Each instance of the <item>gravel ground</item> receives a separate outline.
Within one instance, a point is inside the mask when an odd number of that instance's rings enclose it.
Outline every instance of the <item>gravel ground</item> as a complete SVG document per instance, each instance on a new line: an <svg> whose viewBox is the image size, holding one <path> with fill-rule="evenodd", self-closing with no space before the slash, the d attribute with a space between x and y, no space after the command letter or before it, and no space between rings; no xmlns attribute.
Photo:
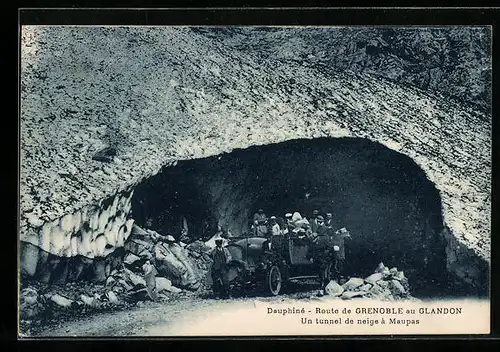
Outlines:
<svg viewBox="0 0 500 352"><path fill-rule="evenodd" d="M217 309L226 310L233 307L244 308L253 307L255 301L273 302L288 301L307 301L313 299L320 299L315 296L317 292L317 285L313 282L306 282L292 286L280 296L274 297L265 297L254 294L244 297L234 297L230 299L214 299L208 292L196 293L189 293L185 292L176 299L168 302L154 302L150 301L140 302L135 306L122 310L98 313L84 317L54 322L31 332L30 337L103 337L126 336L163 336L174 335L176 330L182 324L193 322L208 312Z"/></svg>

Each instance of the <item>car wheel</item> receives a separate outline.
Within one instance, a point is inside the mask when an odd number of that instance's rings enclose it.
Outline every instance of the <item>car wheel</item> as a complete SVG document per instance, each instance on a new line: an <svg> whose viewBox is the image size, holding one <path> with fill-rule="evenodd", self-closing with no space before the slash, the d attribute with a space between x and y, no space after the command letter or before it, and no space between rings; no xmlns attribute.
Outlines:
<svg viewBox="0 0 500 352"><path fill-rule="evenodd" d="M267 280L269 292L274 296L277 296L280 292L282 284L282 278L280 270L278 266L274 265L270 269L267 276Z"/></svg>

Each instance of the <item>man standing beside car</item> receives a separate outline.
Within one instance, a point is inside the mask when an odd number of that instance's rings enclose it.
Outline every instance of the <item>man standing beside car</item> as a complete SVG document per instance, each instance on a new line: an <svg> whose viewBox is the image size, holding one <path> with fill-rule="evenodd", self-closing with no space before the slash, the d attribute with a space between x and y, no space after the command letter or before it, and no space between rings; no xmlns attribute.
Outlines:
<svg viewBox="0 0 500 352"><path fill-rule="evenodd" d="M277 258L281 259L282 257L283 235L280 227L275 216L271 216L270 221L270 230L271 236L270 240L271 246L271 250L275 255Z"/></svg>
<svg viewBox="0 0 500 352"><path fill-rule="evenodd" d="M328 276L328 271L327 273L328 265L331 260L331 255L332 243L328 234L327 228L324 224L324 219L320 214L317 218L317 236L313 239L314 247L315 260L318 266L321 283L320 295L324 294L324 289L327 284Z"/></svg>
<svg viewBox="0 0 500 352"><path fill-rule="evenodd" d="M214 293L221 298L229 298L228 268L228 264L232 259L228 249L222 246L223 240L221 239L216 239L215 242L216 246L212 254L213 263L212 265L211 274L213 283Z"/></svg>
<svg viewBox="0 0 500 352"><path fill-rule="evenodd" d="M345 239L350 239L351 237L349 232L346 228L342 228L334 232L332 239L333 249L333 253L335 268L334 266L335 272L335 276L339 281L343 279L344 273L344 265L346 257L345 256Z"/></svg>

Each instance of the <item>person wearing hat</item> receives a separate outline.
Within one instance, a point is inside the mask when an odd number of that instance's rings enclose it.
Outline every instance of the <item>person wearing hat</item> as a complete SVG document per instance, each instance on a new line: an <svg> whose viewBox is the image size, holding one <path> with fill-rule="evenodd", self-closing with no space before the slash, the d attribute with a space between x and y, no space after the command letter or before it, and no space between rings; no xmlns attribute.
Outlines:
<svg viewBox="0 0 500 352"><path fill-rule="evenodd" d="M281 235L281 230L279 224L277 223L277 219L275 216L271 216L270 219L269 226L270 224L270 230L271 236L276 236Z"/></svg>
<svg viewBox="0 0 500 352"><path fill-rule="evenodd" d="M315 232L319 233L319 230L322 229L324 230L325 225L324 221L324 217L322 215L318 215L316 218L317 227L317 231Z"/></svg>
<svg viewBox="0 0 500 352"><path fill-rule="evenodd" d="M293 237L294 233L293 231L295 227L294 224L292 217L294 215L291 213L286 213L285 215L285 219L282 232L283 235L283 239L282 252L287 263L290 263L290 257L287 255L284 254L289 252L289 238Z"/></svg>
<svg viewBox="0 0 500 352"><path fill-rule="evenodd" d="M291 234L294 227L294 223L292 219L292 213L286 213L285 215L285 219L283 229L283 231L282 231L284 235L289 235Z"/></svg>
<svg viewBox="0 0 500 352"><path fill-rule="evenodd" d="M326 234L329 238L330 242L334 243L333 242L334 231L333 228L333 220L332 213L326 213L326 217L324 223Z"/></svg>
<svg viewBox="0 0 500 352"><path fill-rule="evenodd" d="M333 253L333 257L335 265L334 267L335 275L339 280L343 278L344 274L344 265L346 257L345 254L345 239L350 239L351 237L349 231L345 228L341 228L333 233L332 239Z"/></svg>
<svg viewBox="0 0 500 352"><path fill-rule="evenodd" d="M280 258L282 257L283 235L279 225L275 216L271 216L270 219L270 226L271 240L270 238L271 245L271 249L276 256Z"/></svg>
<svg viewBox="0 0 500 352"><path fill-rule="evenodd" d="M332 213L326 213L325 225L327 228L331 228L333 225L333 218Z"/></svg>
<svg viewBox="0 0 500 352"><path fill-rule="evenodd" d="M254 235L260 237L265 237L267 234L267 217L263 210L261 208L254 214L253 218L253 222L252 227L254 231Z"/></svg>
<svg viewBox="0 0 500 352"><path fill-rule="evenodd" d="M332 243L330 238L327 234L327 228L324 224L324 219L320 214L317 218L318 227L317 228L317 236L313 239L315 257L314 261L318 264L319 275L321 282L321 286L320 293L323 294L324 293L324 289L328 283L327 281L328 277L327 268L330 261L332 257L331 253L332 247Z"/></svg>
<svg viewBox="0 0 500 352"><path fill-rule="evenodd" d="M211 273L213 284L213 289L215 294L222 298L228 298L229 294L228 271L228 263L232 260L230 253L227 248L222 246L223 242L223 238L219 238L215 240L216 246L212 253L213 265L212 263Z"/></svg>
<svg viewBox="0 0 500 352"><path fill-rule="evenodd" d="M318 232L326 233L326 229L324 225L324 218L320 215L315 215L317 216L310 221L310 226L306 233L307 238L310 240L310 244L308 248L307 257L311 262L315 261L317 256L316 253L317 249L315 244L318 238ZM314 213L318 211L312 212ZM314 232L313 230L314 227Z"/></svg>
<svg viewBox="0 0 500 352"><path fill-rule="evenodd" d="M312 217L310 221L310 228L313 235L314 237L317 232L318 223L317 219L319 215L319 211L317 210L313 210Z"/></svg>

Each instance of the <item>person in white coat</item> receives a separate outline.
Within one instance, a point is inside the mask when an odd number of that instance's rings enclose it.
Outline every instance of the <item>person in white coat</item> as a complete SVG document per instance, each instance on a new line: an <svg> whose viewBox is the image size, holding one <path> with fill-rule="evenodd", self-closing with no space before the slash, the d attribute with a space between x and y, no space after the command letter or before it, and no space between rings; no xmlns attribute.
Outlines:
<svg viewBox="0 0 500 352"><path fill-rule="evenodd" d="M280 258L282 257L283 245L283 234L275 216L271 216L270 221L270 229L271 237L270 241L271 247L272 252Z"/></svg>

